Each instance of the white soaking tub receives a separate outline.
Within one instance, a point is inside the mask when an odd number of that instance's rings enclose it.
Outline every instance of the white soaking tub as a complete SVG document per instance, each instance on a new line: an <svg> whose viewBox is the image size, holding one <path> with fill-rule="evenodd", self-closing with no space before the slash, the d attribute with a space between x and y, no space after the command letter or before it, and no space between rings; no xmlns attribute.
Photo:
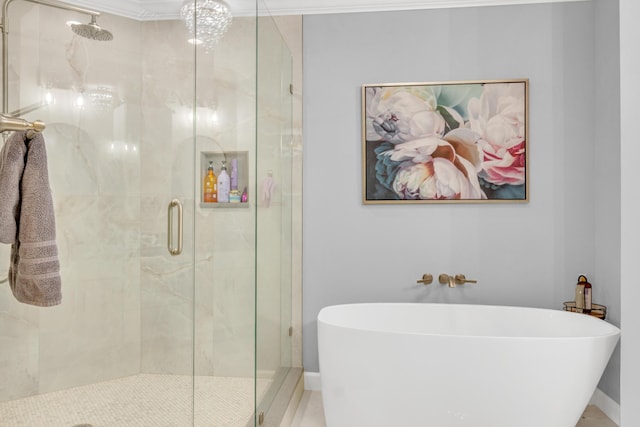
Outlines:
<svg viewBox="0 0 640 427"><path fill-rule="evenodd" d="M517 307L441 304L376 303L329 306L321 310L318 316L318 335L322 394L328 427L455 427L575 427L594 391L619 337L619 329L604 321L587 315L556 310Z"/></svg>

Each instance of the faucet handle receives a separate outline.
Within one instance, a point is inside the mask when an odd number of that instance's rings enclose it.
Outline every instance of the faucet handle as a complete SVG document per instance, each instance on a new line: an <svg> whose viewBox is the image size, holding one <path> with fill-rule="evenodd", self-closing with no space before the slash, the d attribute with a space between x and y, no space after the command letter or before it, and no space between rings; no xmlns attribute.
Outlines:
<svg viewBox="0 0 640 427"><path fill-rule="evenodd" d="M439 275L439 283L442 284L446 284L450 287L455 287L456 283L453 277L449 275L444 273Z"/></svg>
<svg viewBox="0 0 640 427"><path fill-rule="evenodd" d="M418 280L417 279L417 283L421 283L425 285L428 285L432 283L433 281L433 276L430 274L423 274L422 279Z"/></svg>
<svg viewBox="0 0 640 427"><path fill-rule="evenodd" d="M477 280L467 280L464 274L458 274L456 275L455 275L454 279L457 284L472 283L477 283Z"/></svg>

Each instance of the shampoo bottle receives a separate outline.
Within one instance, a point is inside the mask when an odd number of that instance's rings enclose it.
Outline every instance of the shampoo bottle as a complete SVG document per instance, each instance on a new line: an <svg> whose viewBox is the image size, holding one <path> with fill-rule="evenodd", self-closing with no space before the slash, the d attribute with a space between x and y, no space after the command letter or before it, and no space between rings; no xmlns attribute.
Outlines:
<svg viewBox="0 0 640 427"><path fill-rule="evenodd" d="M237 160L238 159L234 158L231 161L231 176L230 189L233 190L238 190L238 173Z"/></svg>
<svg viewBox="0 0 640 427"><path fill-rule="evenodd" d="M213 163L214 162L210 161L207 171L207 175L205 176L203 184L203 202L208 203L217 202L217 178L214 172L213 167Z"/></svg>
<svg viewBox="0 0 640 427"><path fill-rule="evenodd" d="M237 159L233 158L231 161L231 171L230 184L230 188L229 203L241 203L241 194L238 188L238 174Z"/></svg>
<svg viewBox="0 0 640 427"><path fill-rule="evenodd" d="M218 177L218 202L225 203L229 203L230 187L230 178L227 172L226 161L222 161L222 169Z"/></svg>

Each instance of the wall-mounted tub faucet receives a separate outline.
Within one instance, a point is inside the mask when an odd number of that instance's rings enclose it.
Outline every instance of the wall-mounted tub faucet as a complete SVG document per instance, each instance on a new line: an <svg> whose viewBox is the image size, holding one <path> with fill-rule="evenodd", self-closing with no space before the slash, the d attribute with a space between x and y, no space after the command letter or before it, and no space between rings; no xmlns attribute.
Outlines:
<svg viewBox="0 0 640 427"><path fill-rule="evenodd" d="M466 279L465 275L459 274L452 276L445 274L439 274L439 284L446 284L452 288L456 287L457 285L461 285L467 283L477 283L477 280L470 280Z"/></svg>

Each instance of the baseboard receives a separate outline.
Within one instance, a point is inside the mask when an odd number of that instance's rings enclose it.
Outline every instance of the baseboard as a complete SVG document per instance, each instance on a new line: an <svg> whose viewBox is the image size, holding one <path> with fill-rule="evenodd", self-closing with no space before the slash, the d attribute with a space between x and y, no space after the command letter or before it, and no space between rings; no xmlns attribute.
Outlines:
<svg viewBox="0 0 640 427"><path fill-rule="evenodd" d="M590 403L596 406L615 423L620 427L620 405L599 389L596 389L591 399Z"/></svg>
<svg viewBox="0 0 640 427"><path fill-rule="evenodd" d="M305 390L314 391L321 391L321 381L319 372L304 372L304 386Z"/></svg>

